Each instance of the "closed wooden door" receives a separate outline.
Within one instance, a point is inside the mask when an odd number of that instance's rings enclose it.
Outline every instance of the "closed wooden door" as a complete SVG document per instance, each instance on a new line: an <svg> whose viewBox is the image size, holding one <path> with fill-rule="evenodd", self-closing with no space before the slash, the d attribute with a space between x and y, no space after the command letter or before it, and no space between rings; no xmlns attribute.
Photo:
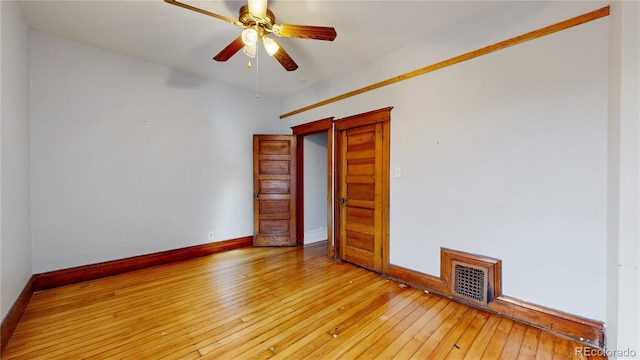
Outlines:
<svg viewBox="0 0 640 360"><path fill-rule="evenodd" d="M387 272L388 264L388 223L389 143L388 134L389 130L388 121L369 123L380 119L380 114L367 113L363 118L351 119L354 127L348 127L350 123L336 123L336 128L345 128L339 131L339 197L339 256L344 260L378 272Z"/></svg>
<svg viewBox="0 0 640 360"><path fill-rule="evenodd" d="M296 246L296 224L295 220L296 208L296 188L295 184L296 176L296 145L295 136L289 135L254 135L253 141L254 201L254 246Z"/></svg>

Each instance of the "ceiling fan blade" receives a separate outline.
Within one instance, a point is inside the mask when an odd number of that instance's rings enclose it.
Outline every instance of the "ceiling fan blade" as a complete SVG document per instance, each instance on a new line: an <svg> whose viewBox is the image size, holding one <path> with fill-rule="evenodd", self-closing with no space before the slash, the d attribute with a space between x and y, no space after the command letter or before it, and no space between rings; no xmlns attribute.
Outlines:
<svg viewBox="0 0 640 360"><path fill-rule="evenodd" d="M217 60L215 61L223 62L228 60L244 46L244 42L242 40L242 36L240 36L234 40L229 44L212 59Z"/></svg>
<svg viewBox="0 0 640 360"><path fill-rule="evenodd" d="M332 41L336 38L337 34L335 29L331 27L311 26L303 25L281 24L273 24L273 33L278 36L284 37L308 39Z"/></svg>
<svg viewBox="0 0 640 360"><path fill-rule="evenodd" d="M273 56L287 71L292 71L297 70L298 66L294 61L284 49L284 48L280 46L278 50Z"/></svg>
<svg viewBox="0 0 640 360"><path fill-rule="evenodd" d="M200 13L234 24L234 25L243 26L243 24L236 20L202 9L186 4L179 2L175 0L163 0L170 4Z"/></svg>

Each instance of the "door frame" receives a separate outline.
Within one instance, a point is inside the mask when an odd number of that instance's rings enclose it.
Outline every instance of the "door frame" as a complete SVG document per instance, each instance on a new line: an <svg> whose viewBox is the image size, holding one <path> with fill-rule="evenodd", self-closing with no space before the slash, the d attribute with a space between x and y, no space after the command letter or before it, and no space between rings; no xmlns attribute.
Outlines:
<svg viewBox="0 0 640 360"><path fill-rule="evenodd" d="M390 113L393 107L384 108L335 120L333 121L336 141L334 143L334 159L335 167L334 186L336 194L341 194L341 178L343 170L341 167L342 145L342 137L348 129L375 124L382 123L383 127L382 150L382 164L383 170L382 179L375 179L382 181L382 205L382 209L381 270L381 274L389 274L389 222L390 174ZM333 201L334 215L334 239L336 239L334 249L336 257L340 258L340 222L342 209L337 201Z"/></svg>
<svg viewBox="0 0 640 360"><path fill-rule="evenodd" d="M296 134L296 158L297 162L296 181L296 191L297 195L296 202L296 239L297 245L304 245L304 145L304 136L327 132L327 237L327 255L335 257L337 254L334 247L333 216L332 209L333 211L333 183L332 179L333 173L333 160L332 151L334 147L333 138L333 128L334 118L330 117L291 127L294 136Z"/></svg>

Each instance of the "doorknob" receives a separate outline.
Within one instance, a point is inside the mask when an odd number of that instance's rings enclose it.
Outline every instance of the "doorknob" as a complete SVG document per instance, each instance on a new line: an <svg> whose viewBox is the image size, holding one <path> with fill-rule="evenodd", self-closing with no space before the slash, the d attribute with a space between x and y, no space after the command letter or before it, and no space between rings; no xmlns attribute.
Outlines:
<svg viewBox="0 0 640 360"><path fill-rule="evenodd" d="M255 193L254 196L254 200L257 201L259 200L259 193Z"/></svg>
<svg viewBox="0 0 640 360"><path fill-rule="evenodd" d="M344 198L340 198L339 201L339 203L341 207L345 207L345 200Z"/></svg>

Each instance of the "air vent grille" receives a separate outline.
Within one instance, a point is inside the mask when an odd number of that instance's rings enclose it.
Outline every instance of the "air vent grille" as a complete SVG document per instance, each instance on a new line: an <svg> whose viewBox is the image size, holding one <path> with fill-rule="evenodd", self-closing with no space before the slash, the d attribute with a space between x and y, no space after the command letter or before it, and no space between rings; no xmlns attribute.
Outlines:
<svg viewBox="0 0 640 360"><path fill-rule="evenodd" d="M487 307L489 303L501 295L501 260L489 257L450 249L441 248L441 276L445 283L448 296L483 307Z"/></svg>
<svg viewBox="0 0 640 360"><path fill-rule="evenodd" d="M452 261L453 273L453 292L456 297L475 302L481 304L486 305L488 301L487 292L488 294L488 288L487 269L483 267L457 261Z"/></svg>
<svg viewBox="0 0 640 360"><path fill-rule="evenodd" d="M477 301L484 301L486 294L484 287L485 273L481 270L457 264L455 267L455 286L454 290L458 295L471 298Z"/></svg>

